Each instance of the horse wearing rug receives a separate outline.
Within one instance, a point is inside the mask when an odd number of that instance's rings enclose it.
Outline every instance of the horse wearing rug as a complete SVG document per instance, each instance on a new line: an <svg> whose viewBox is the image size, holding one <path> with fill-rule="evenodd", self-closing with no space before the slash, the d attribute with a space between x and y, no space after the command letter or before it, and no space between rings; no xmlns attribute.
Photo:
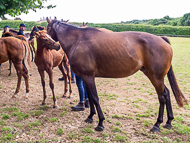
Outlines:
<svg viewBox="0 0 190 143"><path fill-rule="evenodd" d="M86 86L87 91L89 96L90 104L90 114L85 121L91 123L93 120L93 116L96 112L95 111L94 104L98 113L99 121L98 125L94 130L101 131L104 129L103 122L105 119L100 106L95 81L95 77L116 78L121 78L126 77L132 75L138 71L142 71L149 79L155 88L156 92L157 92L160 105L159 110L158 119L150 131L157 132L160 130L159 125L163 122L164 106L166 105L168 119L164 127L165 128L169 129L172 127L171 123L174 118L171 104L169 92L168 88L164 85L164 78L167 74L170 84L176 100L179 106L182 107L183 106L183 102L187 102L186 98L183 95L179 88L173 72L171 63L172 59L173 53L172 49L167 38L159 37L148 33L140 32L126 31L128 32L104 32L97 29L89 27L85 28L80 28L67 24L61 22L56 20L48 21L47 31L55 41L59 41L63 49L67 55L69 59L70 65L72 69L75 74L81 77Z"/></svg>

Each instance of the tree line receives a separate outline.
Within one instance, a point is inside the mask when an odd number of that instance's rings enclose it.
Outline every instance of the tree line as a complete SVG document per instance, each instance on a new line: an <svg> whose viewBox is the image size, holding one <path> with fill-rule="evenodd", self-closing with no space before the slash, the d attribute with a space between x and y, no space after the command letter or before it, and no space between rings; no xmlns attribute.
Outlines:
<svg viewBox="0 0 190 143"><path fill-rule="evenodd" d="M163 25L178 26L190 26L190 13L187 13L183 15L183 17L176 18L172 18L168 16L166 16L162 18L158 19L142 20L135 20L123 22L123 21L120 23L131 24L136 24L151 25L155 26L159 25Z"/></svg>

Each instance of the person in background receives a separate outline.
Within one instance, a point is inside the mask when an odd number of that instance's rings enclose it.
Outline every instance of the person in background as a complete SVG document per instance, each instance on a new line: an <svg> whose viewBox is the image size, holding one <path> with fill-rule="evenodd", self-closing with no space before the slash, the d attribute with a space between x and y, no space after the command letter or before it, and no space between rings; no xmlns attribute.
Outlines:
<svg viewBox="0 0 190 143"><path fill-rule="evenodd" d="M23 32L24 30L25 32L26 25L23 23L20 24L20 29L18 33L18 35L22 35L25 36Z"/></svg>
<svg viewBox="0 0 190 143"><path fill-rule="evenodd" d="M76 79L76 83L78 88L80 100L80 102L75 106L70 107L73 109L71 110L77 111L81 111L85 110L85 106L87 108L89 108L90 105L87 93L86 88L81 78L82 77L80 77L76 75L75 74Z"/></svg>
<svg viewBox="0 0 190 143"><path fill-rule="evenodd" d="M2 36L3 38L3 34L6 32L9 32L9 26L7 25L4 26L4 31L2 32ZM0 66L1 68L1 63ZM10 62L10 61L9 60L9 62ZM12 62L11 63L12 65Z"/></svg>

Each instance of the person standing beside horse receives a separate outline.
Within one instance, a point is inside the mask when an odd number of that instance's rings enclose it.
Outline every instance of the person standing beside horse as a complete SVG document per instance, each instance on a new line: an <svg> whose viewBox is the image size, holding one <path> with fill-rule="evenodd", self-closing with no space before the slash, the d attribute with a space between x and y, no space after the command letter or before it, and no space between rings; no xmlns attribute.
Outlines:
<svg viewBox="0 0 190 143"><path fill-rule="evenodd" d="M23 23L20 24L20 29L18 33L18 35L22 35L25 36L23 32L24 30L25 32L26 25Z"/></svg>
<svg viewBox="0 0 190 143"><path fill-rule="evenodd" d="M9 32L9 26L7 25L4 26L4 31L2 33L2 37L4 37L4 34L7 32ZM9 70L11 70L12 61L10 59L9 62L9 66L10 64ZM1 63L0 66L1 68ZM9 75L10 75L10 74L9 73Z"/></svg>

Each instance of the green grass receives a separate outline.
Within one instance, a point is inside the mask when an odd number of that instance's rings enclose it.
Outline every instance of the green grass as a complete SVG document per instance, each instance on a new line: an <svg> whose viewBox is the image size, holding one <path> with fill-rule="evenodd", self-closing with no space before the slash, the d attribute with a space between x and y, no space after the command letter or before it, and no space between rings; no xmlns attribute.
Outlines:
<svg viewBox="0 0 190 143"><path fill-rule="evenodd" d="M43 112L42 110L33 110L35 111L31 111L31 115L34 116L38 116L44 113Z"/></svg>
<svg viewBox="0 0 190 143"><path fill-rule="evenodd" d="M11 116L16 116L17 117L17 121L20 121L29 117L29 114L26 114L22 112L16 112L11 114L13 115Z"/></svg>

